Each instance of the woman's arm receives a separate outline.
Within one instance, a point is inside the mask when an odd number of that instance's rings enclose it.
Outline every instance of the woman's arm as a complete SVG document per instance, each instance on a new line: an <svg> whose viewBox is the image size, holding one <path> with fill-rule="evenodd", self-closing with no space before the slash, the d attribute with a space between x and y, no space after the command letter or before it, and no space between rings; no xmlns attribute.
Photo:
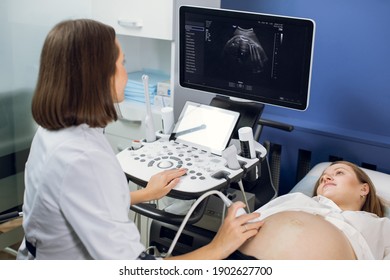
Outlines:
<svg viewBox="0 0 390 280"><path fill-rule="evenodd" d="M183 176L188 170L184 168L180 168L182 169L177 169L167 170L156 174L152 176L148 183L146 187L135 191L131 191L131 206L136 204L153 200L159 199L167 195L170 191L173 188L179 183L180 179L179 177Z"/></svg>

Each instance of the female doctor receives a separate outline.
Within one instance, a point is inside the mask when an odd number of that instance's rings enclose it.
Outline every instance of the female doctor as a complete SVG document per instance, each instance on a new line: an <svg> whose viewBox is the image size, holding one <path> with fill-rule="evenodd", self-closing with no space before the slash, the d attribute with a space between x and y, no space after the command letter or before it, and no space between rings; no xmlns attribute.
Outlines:
<svg viewBox="0 0 390 280"><path fill-rule="evenodd" d="M145 188L134 192L130 195L126 178L104 134L104 127L110 122L118 119L114 103L123 101L127 75L124 65L124 55L113 28L92 20L69 20L57 24L48 34L42 50L38 80L32 103L32 114L39 127L33 140L25 170L24 219L23 223L25 238L18 251L17 259L133 259L154 258L144 253L145 247L141 244L139 232L128 216L130 205L163 197L177 184L186 170L182 169L170 170L154 175ZM244 224L250 220L256 218L259 214L251 214L235 217L237 209L245 205L239 201L231 206L222 226L211 243L193 252L172 258L189 259L223 259L258 232L261 223Z"/></svg>

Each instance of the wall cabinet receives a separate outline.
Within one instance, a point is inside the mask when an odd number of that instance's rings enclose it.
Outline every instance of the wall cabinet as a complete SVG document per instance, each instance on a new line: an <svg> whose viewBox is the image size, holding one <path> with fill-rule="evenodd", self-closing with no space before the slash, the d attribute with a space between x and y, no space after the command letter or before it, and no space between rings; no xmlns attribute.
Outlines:
<svg viewBox="0 0 390 280"><path fill-rule="evenodd" d="M170 0L109 0L92 0L92 15L94 18L113 26L118 34L166 40L172 40L172 36L173 26L172 22L173 18L173 6L176 1Z"/></svg>

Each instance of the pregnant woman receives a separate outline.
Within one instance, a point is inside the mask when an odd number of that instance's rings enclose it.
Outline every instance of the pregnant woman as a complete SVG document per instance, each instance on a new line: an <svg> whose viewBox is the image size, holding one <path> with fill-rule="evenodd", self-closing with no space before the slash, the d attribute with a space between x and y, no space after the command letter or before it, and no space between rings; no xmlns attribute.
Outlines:
<svg viewBox="0 0 390 280"><path fill-rule="evenodd" d="M384 217L384 206L376 194L375 188L369 177L357 166L349 162L342 161L333 163L325 169L314 188L314 197L309 197L301 193L293 193L278 197L257 210L261 214L264 224L257 235L245 243L239 250L244 258L267 259L390 259L390 219Z"/></svg>

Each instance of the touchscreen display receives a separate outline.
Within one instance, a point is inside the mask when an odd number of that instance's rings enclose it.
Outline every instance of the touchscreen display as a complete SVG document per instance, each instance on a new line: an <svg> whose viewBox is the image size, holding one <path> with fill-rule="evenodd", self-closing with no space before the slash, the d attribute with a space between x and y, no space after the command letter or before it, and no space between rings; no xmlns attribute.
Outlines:
<svg viewBox="0 0 390 280"><path fill-rule="evenodd" d="M215 107L187 101L185 105L173 132L171 135L170 139L191 146L209 151L214 154L221 155L228 144L239 117L239 113L232 111Z"/></svg>

